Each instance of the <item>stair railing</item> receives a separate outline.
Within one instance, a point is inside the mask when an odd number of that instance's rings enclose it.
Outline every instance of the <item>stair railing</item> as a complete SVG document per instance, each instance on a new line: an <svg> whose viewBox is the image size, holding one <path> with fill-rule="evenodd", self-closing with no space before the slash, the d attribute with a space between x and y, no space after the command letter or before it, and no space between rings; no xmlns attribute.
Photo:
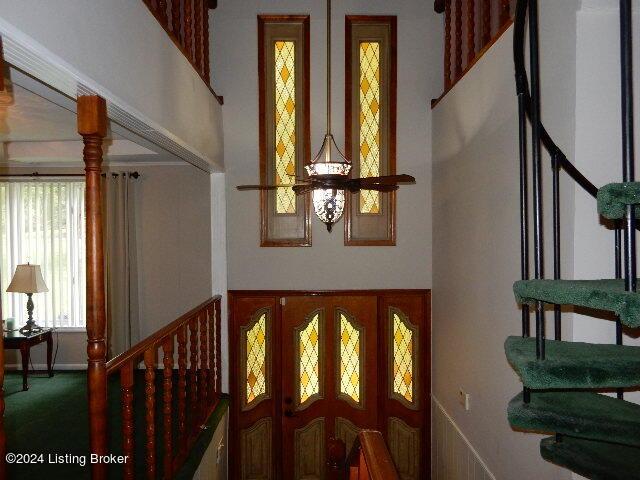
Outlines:
<svg viewBox="0 0 640 480"><path fill-rule="evenodd" d="M598 190L568 159L549 134L541 122L538 0L517 0L514 27L514 58L519 117L520 205L521 279L526 280L530 279L529 264L529 203L527 145L527 118L531 124L533 209L534 275L536 279L544 279L544 247L542 181L542 146L551 156L553 208L553 249L554 279L561 279L560 224L560 187L559 174L562 169L588 193L595 198ZM620 0L620 11L621 63L622 83L621 90L622 106L623 182L634 182L633 105L631 23L631 0ZM624 229L624 267L625 291L636 291L636 252L635 231L637 227L634 206L629 204L626 211L623 228L617 221L614 230L615 276L622 279L622 232ZM543 302L537 301L535 306L536 326L536 356L538 360L545 360L545 314ZM528 305L522 305L522 337L530 337L530 313ZM554 338L561 341L561 305L554 305ZM527 16L529 21L529 49L531 80L530 86L525 61L525 31ZM623 345L622 325L618 317L616 327L616 344ZM526 387L524 391L524 401L529 402L530 393ZM617 398L623 398L623 391L619 389Z"/></svg>
<svg viewBox="0 0 640 480"><path fill-rule="evenodd" d="M347 461L348 475L348 480L401 480L396 470L390 453L380 431L364 430L357 435Z"/></svg>
<svg viewBox="0 0 640 480"><path fill-rule="evenodd" d="M108 362L106 367L107 375L120 375L120 385L122 429L122 454L128 458L123 465L123 479L134 479L136 462L144 461L148 478L158 478L160 470L163 478L172 478L184 463L203 426L217 405L221 394L221 297L217 296L208 300ZM136 425L134 412L135 373L141 361L144 367L144 397L135 401L145 403L145 425ZM135 433L136 427L145 429L145 459L135 459ZM157 423L162 425L162 459L156 459L156 427ZM159 349L163 352L160 362L158 358ZM156 413L161 413L162 419L156 419ZM156 381L157 375L161 375L161 382ZM173 365L177 358L177 370ZM174 391L178 401L173 398Z"/></svg>

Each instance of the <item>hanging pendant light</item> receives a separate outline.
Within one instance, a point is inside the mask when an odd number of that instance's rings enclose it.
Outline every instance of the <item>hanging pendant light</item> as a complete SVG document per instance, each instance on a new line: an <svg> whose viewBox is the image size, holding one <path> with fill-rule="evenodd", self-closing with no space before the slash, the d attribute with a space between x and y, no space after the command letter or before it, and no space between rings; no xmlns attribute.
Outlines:
<svg viewBox="0 0 640 480"><path fill-rule="evenodd" d="M343 178L348 176L351 170L351 164L345 157L337 146L331 131L331 0L327 0L327 50L326 54L327 62L327 114L326 133L320 150L313 160L311 164L305 167L308 175L312 177L319 175L334 175L338 178ZM344 212L345 202L345 189L333 188L326 188L313 190L313 203L315 213L325 225L330 233L333 225L341 218Z"/></svg>

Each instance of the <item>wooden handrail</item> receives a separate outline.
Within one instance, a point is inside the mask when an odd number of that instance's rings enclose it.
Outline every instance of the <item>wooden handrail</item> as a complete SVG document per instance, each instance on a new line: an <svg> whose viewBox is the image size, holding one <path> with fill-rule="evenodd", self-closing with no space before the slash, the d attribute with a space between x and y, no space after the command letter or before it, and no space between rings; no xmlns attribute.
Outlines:
<svg viewBox="0 0 640 480"><path fill-rule="evenodd" d="M179 328L186 324L200 311L220 300L222 296L218 295L211 298L184 314L180 317L159 330L155 333L133 346L128 350L118 355L107 362L107 376L120 370L121 367L127 363L138 358L147 350L151 347L160 343L166 337L177 332Z"/></svg>
<svg viewBox="0 0 640 480"><path fill-rule="evenodd" d="M358 434L351 451L348 462L349 474L349 480L399 480L399 476L396 470L393 460L380 431L364 430Z"/></svg>
<svg viewBox="0 0 640 480"><path fill-rule="evenodd" d="M214 91L210 84L209 60L208 55L209 47L209 10L217 8L217 1L213 0L142 0L165 31L169 37L191 64L220 105L223 105L223 98Z"/></svg>
<svg viewBox="0 0 640 480"><path fill-rule="evenodd" d="M458 0L434 0L434 10L438 13L444 13L445 32L444 45L444 93L437 99L432 101L432 108L452 89L513 22L511 0L469 0L465 2ZM465 39L466 56L462 53L464 37ZM462 20L466 14L466 21Z"/></svg>

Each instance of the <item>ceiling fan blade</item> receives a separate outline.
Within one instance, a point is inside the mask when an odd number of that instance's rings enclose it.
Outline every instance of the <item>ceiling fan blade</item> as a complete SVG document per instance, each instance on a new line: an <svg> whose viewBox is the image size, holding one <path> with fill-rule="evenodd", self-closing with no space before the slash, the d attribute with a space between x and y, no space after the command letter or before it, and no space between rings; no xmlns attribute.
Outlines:
<svg viewBox="0 0 640 480"><path fill-rule="evenodd" d="M303 183L304 184L280 185L240 185L236 187L239 191L254 190L275 190L279 188L284 188L291 187L295 189L297 187L305 187L309 184Z"/></svg>
<svg viewBox="0 0 640 480"><path fill-rule="evenodd" d="M403 174L399 175L392 175L373 177L365 177L353 180L359 180L361 185L372 185L370 184L385 185L410 184L415 183L414 176Z"/></svg>
<svg viewBox="0 0 640 480"><path fill-rule="evenodd" d="M304 194L315 189L316 187L312 184L297 184L292 187L292 188L295 194L298 195Z"/></svg>

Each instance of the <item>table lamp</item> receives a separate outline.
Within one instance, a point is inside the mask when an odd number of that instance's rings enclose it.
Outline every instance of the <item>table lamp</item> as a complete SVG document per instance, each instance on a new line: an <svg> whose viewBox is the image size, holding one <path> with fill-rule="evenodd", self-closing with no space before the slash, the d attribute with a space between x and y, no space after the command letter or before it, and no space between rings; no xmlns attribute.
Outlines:
<svg viewBox="0 0 640 480"><path fill-rule="evenodd" d="M17 293L26 293L28 297L27 305L28 319L27 323L20 330L21 333L30 333L36 331L41 330L41 327L37 326L33 318L33 314L34 304L32 298L33 293L49 292L49 290L44 281L39 265L32 265L28 263L17 266L11 282L6 291Z"/></svg>

